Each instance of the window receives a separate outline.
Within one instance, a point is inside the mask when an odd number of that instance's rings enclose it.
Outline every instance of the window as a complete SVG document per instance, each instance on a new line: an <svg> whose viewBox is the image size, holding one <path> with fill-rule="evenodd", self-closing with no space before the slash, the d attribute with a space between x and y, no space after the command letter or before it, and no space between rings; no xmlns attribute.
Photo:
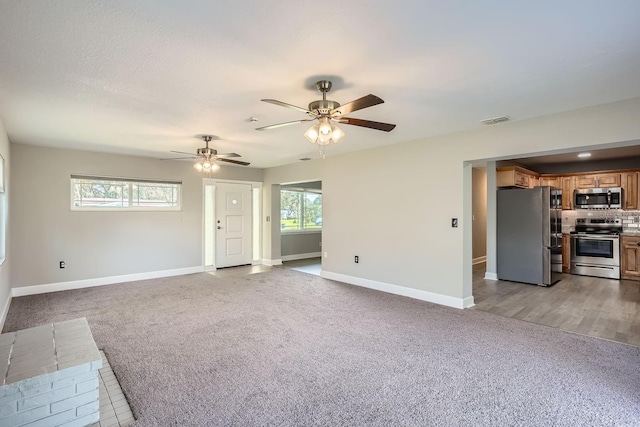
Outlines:
<svg viewBox="0 0 640 427"><path fill-rule="evenodd" d="M182 184L180 181L160 181L103 177L71 175L71 209L76 210L179 210L181 206L181 200L180 196Z"/></svg>
<svg viewBox="0 0 640 427"><path fill-rule="evenodd" d="M282 189L281 192L281 230L284 232L308 230L321 230L322 226L322 193L308 190Z"/></svg>

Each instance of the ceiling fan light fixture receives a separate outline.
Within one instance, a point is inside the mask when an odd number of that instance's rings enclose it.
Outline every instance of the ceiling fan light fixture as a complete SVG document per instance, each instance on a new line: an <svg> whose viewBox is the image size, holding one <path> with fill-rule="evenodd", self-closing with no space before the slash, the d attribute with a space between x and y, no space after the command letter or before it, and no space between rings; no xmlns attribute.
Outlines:
<svg viewBox="0 0 640 427"><path fill-rule="evenodd" d="M317 140L319 135L319 124L315 124L309 128L304 134L304 135L307 139L308 140L313 143L316 143Z"/></svg>
<svg viewBox="0 0 640 427"><path fill-rule="evenodd" d="M212 166L212 163L207 159L202 162L202 166L205 171L207 171L211 170Z"/></svg>
<svg viewBox="0 0 640 427"><path fill-rule="evenodd" d="M336 144L343 136L344 138L345 134L341 129L334 125L331 126L332 134L332 138L331 138Z"/></svg>
<svg viewBox="0 0 640 427"><path fill-rule="evenodd" d="M212 172L218 172L220 170L220 166L217 163L213 162L212 162L210 170Z"/></svg>
<svg viewBox="0 0 640 427"><path fill-rule="evenodd" d="M203 166L201 162L198 162L194 164L194 168L199 171L202 171L203 170Z"/></svg>
<svg viewBox="0 0 640 427"><path fill-rule="evenodd" d="M320 120L319 129L319 133L322 135L326 135L330 136L332 132L332 127L329 121L329 118L325 117L323 117L318 120Z"/></svg>

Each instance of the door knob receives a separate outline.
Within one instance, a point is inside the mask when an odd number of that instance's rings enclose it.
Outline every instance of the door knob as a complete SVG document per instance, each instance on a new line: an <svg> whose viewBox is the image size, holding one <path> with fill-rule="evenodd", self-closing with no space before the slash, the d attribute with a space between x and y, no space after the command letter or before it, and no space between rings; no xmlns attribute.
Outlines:
<svg viewBox="0 0 640 427"><path fill-rule="evenodd" d="M222 229L222 227L221 226L217 226L217 229Z"/></svg>

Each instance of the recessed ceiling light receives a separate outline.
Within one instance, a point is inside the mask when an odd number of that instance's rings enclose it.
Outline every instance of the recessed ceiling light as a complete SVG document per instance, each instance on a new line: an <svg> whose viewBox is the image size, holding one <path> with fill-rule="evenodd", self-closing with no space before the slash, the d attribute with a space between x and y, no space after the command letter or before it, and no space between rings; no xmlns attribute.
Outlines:
<svg viewBox="0 0 640 427"><path fill-rule="evenodd" d="M586 158L591 157L591 153L589 152L582 152L584 153L579 153L578 156L580 158Z"/></svg>

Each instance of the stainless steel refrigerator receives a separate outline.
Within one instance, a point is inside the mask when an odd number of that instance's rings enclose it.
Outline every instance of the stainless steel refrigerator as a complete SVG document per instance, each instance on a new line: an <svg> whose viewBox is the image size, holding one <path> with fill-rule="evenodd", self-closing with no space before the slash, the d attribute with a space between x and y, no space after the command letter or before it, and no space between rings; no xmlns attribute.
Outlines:
<svg viewBox="0 0 640 427"><path fill-rule="evenodd" d="M556 207L561 206L559 190L553 187L545 186L529 189L497 189L497 279L545 286L549 286L560 280L561 273L552 270L552 255L561 253L561 230L555 230L551 227L560 224L561 211Z"/></svg>

